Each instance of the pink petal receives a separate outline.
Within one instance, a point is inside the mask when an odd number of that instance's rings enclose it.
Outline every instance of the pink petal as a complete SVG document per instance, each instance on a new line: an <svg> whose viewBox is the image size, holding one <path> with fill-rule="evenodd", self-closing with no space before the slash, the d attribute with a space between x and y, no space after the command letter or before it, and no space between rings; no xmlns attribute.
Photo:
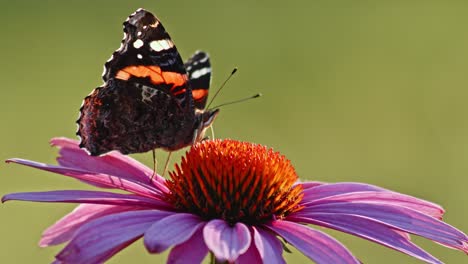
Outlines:
<svg viewBox="0 0 468 264"><path fill-rule="evenodd" d="M60 137L61 138L53 138L50 142L52 146L58 146L60 157L56 158L60 165L67 167L106 174L117 176L121 178L131 179L143 182L148 182L153 173L152 170L129 156L124 155L116 151L110 152L102 156L91 156L84 150L79 148L78 141ZM161 176L155 175L154 179L162 182L166 181Z"/></svg>
<svg viewBox="0 0 468 264"><path fill-rule="evenodd" d="M261 257L257 249L254 244L255 243L251 243L251 244L247 251L243 254L238 257L234 263L237 264L260 263L272 263L270 262L264 262Z"/></svg>
<svg viewBox="0 0 468 264"><path fill-rule="evenodd" d="M11 200L31 201L40 202L56 202L79 203L105 204L114 205L137 206L143 206L150 207L153 209L168 209L172 207L165 202L140 196L125 194L107 192L97 191L71 190L64 190L60 191L36 192L13 193L5 195L2 199L2 203Z"/></svg>
<svg viewBox="0 0 468 264"><path fill-rule="evenodd" d="M325 184L303 190L304 196L303 201L307 202L324 198L337 195L342 194L357 192L369 191L382 192L388 191L379 187L367 184L359 183L351 183L343 182L341 183Z"/></svg>
<svg viewBox="0 0 468 264"><path fill-rule="evenodd" d="M273 231L282 237L308 257L318 264L339 264L352 263L359 264L360 262L352 255L350 251L339 242L325 233L315 230L303 225L287 221L277 220L278 221L273 221L265 226Z"/></svg>
<svg viewBox="0 0 468 264"><path fill-rule="evenodd" d="M354 215L334 214L326 214L318 213L316 214L309 214L308 218L298 217L292 217L287 219L290 221L308 223L330 228L361 237L399 251L429 263L443 263L408 240L407 235L392 229L382 223L374 221L370 219Z"/></svg>
<svg viewBox="0 0 468 264"><path fill-rule="evenodd" d="M70 213L58 221L43 232L39 245L43 247L61 244L71 239L78 228L90 221L107 215L136 210L141 210L141 207L125 206L104 205L84 204L78 206Z"/></svg>
<svg viewBox="0 0 468 264"><path fill-rule="evenodd" d="M144 196L154 198L163 195L163 193L160 189L144 183L121 178L114 176L86 171L60 166L50 165L42 163L27 160L19 159L10 159L6 162L11 162L35 168L55 173L60 174L84 181L87 181L108 186L114 188L123 190Z"/></svg>
<svg viewBox="0 0 468 264"><path fill-rule="evenodd" d="M203 227L204 223L198 216L192 214L182 213L176 213L178 214L170 215L153 224L145 233L144 240L145 245L148 251L152 253L160 253L172 246L180 244L184 242L191 237L195 232Z"/></svg>
<svg viewBox="0 0 468 264"><path fill-rule="evenodd" d="M141 211L136 211L114 214L102 217L87 223L77 230L71 241L68 244L56 257L60 261L67 263L87 264L88 263L101 263L103 262L142 236L147 229L155 222L172 213L154 210L145 210Z"/></svg>
<svg viewBox="0 0 468 264"><path fill-rule="evenodd" d="M441 219L444 213L443 208L433 203L410 196L394 192L381 192L367 191L365 192L358 192L348 193L331 196L318 200L314 200L310 202L304 202L300 204L307 207L319 204L323 204L341 202L360 202L391 205L407 207L412 209L439 219Z"/></svg>
<svg viewBox="0 0 468 264"><path fill-rule="evenodd" d="M281 243L277 237L269 231L265 230L261 228L252 227L254 231L253 232L255 246L257 249L264 263L279 264L284 264L286 263L282 255L283 248Z"/></svg>
<svg viewBox="0 0 468 264"><path fill-rule="evenodd" d="M316 181L312 181L302 182L299 181L294 184L297 185L299 184L302 185L302 186L304 190L307 189L313 188L318 186L326 184L326 183Z"/></svg>
<svg viewBox="0 0 468 264"><path fill-rule="evenodd" d="M229 225L226 221L216 219L209 222L204 226L203 233L205 242L210 251L214 253L216 259L222 262L225 261L234 262L239 256L247 251L251 243L251 235L248 227L241 223L237 223L233 226Z"/></svg>
<svg viewBox="0 0 468 264"><path fill-rule="evenodd" d="M350 203L347 202L343 203L323 204L321 205L311 206L297 214L302 215L307 217L311 214L317 213L340 214L347 214L363 216L383 223L393 228L406 232L418 235L452 248L458 249L468 253L468 238L464 233L449 225L437 219L408 208L402 207L397 207L389 205L365 203Z"/></svg>
<svg viewBox="0 0 468 264"><path fill-rule="evenodd" d="M171 251L168 257L167 262L169 264L175 264L196 263L201 263L208 253L208 249L204 241L203 234L203 229L200 228L186 241L174 247Z"/></svg>

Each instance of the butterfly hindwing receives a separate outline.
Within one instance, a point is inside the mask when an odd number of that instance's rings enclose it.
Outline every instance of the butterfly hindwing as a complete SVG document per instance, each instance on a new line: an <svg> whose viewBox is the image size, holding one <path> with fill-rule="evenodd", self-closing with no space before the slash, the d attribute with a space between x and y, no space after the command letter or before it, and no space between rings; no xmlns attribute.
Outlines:
<svg viewBox="0 0 468 264"><path fill-rule="evenodd" d="M189 84L191 88L195 106L198 109L204 109L206 105L207 98L211 80L211 73L212 71L209 56L208 54L202 51L198 51L189 59L188 59L185 65L189 78Z"/></svg>
<svg viewBox="0 0 468 264"><path fill-rule="evenodd" d="M189 133L187 137L184 132L191 128L190 122L194 117L194 113L188 113L181 108L174 97L160 90L140 84L112 78L105 85L94 90L84 101L81 110L81 116L78 122L80 127L81 147L85 147L93 156L113 150L118 150L124 154L139 152L145 152L158 147L169 149L178 149L191 139Z"/></svg>

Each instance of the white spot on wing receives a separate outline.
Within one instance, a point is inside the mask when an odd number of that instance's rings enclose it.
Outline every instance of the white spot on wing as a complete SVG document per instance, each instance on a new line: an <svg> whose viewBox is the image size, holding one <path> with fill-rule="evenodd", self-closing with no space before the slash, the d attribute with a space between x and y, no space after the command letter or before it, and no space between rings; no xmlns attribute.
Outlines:
<svg viewBox="0 0 468 264"><path fill-rule="evenodd" d="M144 43L141 39L137 39L133 44L133 46L137 49L141 48L144 44Z"/></svg>
<svg viewBox="0 0 468 264"><path fill-rule="evenodd" d="M198 61L201 63L203 63L207 61L208 60L208 56L205 57Z"/></svg>
<svg viewBox="0 0 468 264"><path fill-rule="evenodd" d="M143 57L141 54L137 54L137 58L140 59L144 58Z"/></svg>
<svg viewBox="0 0 468 264"><path fill-rule="evenodd" d="M167 50L173 47L174 47L174 43L170 40L169 39L165 39L163 40L155 40L150 43L150 47L155 51L158 52L163 50Z"/></svg>
<svg viewBox="0 0 468 264"><path fill-rule="evenodd" d="M142 32L140 31L138 31L137 34L138 37L142 35Z"/></svg>
<svg viewBox="0 0 468 264"><path fill-rule="evenodd" d="M211 68L206 67L208 68L203 68L195 71L191 74L191 78L194 79L198 78L209 73L211 73Z"/></svg>
<svg viewBox="0 0 468 264"><path fill-rule="evenodd" d="M159 22L157 19L155 23L150 25L150 26L154 28L158 27L159 23Z"/></svg>

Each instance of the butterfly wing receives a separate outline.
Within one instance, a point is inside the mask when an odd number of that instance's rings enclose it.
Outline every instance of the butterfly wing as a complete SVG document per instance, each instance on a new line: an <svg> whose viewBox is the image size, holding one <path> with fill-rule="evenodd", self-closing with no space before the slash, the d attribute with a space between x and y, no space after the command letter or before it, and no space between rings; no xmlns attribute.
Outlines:
<svg viewBox="0 0 468 264"><path fill-rule="evenodd" d="M188 76L181 58L169 35L156 17L146 10L140 9L127 18L124 24L124 38L120 47L106 63L103 77L105 84L93 91L90 95L86 97L80 110L77 135L81 138L80 147L84 147L93 155L99 155L112 150L118 150L125 154L143 152L160 147L169 150L179 149L191 143L194 131L195 121L195 115L193 99Z"/></svg>
<svg viewBox="0 0 468 264"><path fill-rule="evenodd" d="M189 78L189 84L192 91L192 95L194 102L196 108L201 110L205 108L208 96L209 89L211 80L211 73L212 71L209 56L208 54L202 51L198 51L189 59L188 59L185 65Z"/></svg>
<svg viewBox="0 0 468 264"><path fill-rule="evenodd" d="M163 148L169 150L179 149L191 143L192 138L190 130L193 116L187 115L177 102L175 98L160 90L144 85L112 78L103 86L96 89L88 96L84 100L81 110L81 115L78 121L79 129L77 134L81 137L80 147L87 149L91 155L99 155L113 150L117 150L124 154L144 152L157 148Z"/></svg>
<svg viewBox="0 0 468 264"><path fill-rule="evenodd" d="M138 9L135 13L131 14L123 24L124 30L124 36L120 48L113 53L111 57L105 64L104 72L102 77L105 82L112 78L124 80L128 80L161 90L176 97L181 104L184 104L186 100L191 100L191 92L188 83L188 77L181 57L177 49L169 35L158 18L151 13L143 9Z"/></svg>

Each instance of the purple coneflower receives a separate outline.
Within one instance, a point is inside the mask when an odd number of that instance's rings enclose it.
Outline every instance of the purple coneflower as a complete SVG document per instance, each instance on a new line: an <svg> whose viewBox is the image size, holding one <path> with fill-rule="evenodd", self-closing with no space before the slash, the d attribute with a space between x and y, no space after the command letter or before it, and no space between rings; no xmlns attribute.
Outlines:
<svg viewBox="0 0 468 264"><path fill-rule="evenodd" d="M143 236L146 249L152 253L159 253L171 248L167 263L200 263L210 252L216 262L243 263L286 263L282 256L283 243L291 244L316 263L360 263L344 245L328 235L305 224L310 224L330 228L361 237L399 251L429 263L442 263L410 241L410 234L421 236L448 247L468 253L468 237L462 232L440 220L444 212L442 208L436 204L367 184L355 183L341 183L299 182L294 169L288 160L278 153L259 145L231 140L206 141L193 146L167 180L157 176L150 182L151 170L133 159L115 152L101 157L91 157L78 147L76 141L62 138L52 139L52 145L60 147L59 165L51 165L20 159L12 159L8 161L68 176L99 187L125 190L127 194L104 191L74 190L7 194L1 201L15 200L80 203L78 207L45 231L40 242L43 247L69 242L56 257L56 263L101 263Z"/></svg>

